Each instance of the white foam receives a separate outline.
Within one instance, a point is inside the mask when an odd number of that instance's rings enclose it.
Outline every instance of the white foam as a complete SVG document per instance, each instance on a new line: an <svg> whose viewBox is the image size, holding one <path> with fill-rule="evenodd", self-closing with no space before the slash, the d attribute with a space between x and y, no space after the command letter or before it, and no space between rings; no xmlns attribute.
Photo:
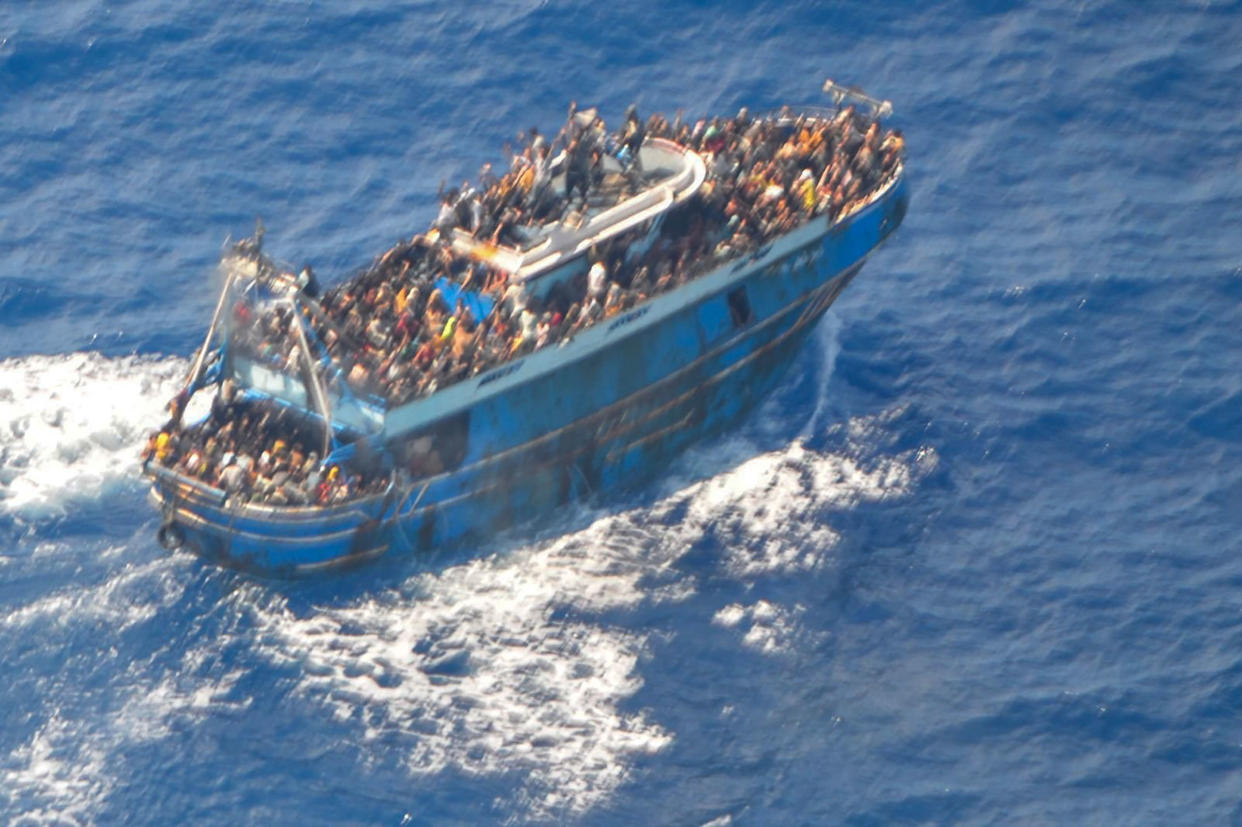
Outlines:
<svg viewBox="0 0 1242 827"><path fill-rule="evenodd" d="M390 591L302 612L262 584L245 583L230 594L231 610L254 616L242 625L259 660L296 668L296 692L320 711L357 727L358 737L398 746L412 775L434 774L442 770L525 778L517 799L499 803L514 819L563 820L580 815L614 793L630 776L636 757L663 749L677 736L626 704L642 687L638 666L647 653L650 633L608 619L646 603L685 601L696 592L698 576L674 564L709 535L728 575L750 586L765 576L810 571L830 560L839 537L831 525L831 510L909 492L936 457L931 450L867 459L882 419L861 419L838 425L851 450L832 454L807 445L827 408L828 378L823 376L802 436L778 450L761 451L741 437L692 451L657 486L656 504L596 517L584 529L429 572L416 573ZM77 491L93 496L99 486L133 472L141 440L184 375L184 360L73 355L0 361L0 448L5 454L7 508L55 507ZM45 722L34 737L0 764L0 787L12 791L22 812L89 821L112 787L109 758L132 742L165 738L179 717L235 702L226 699L242 675L210 669L217 648L208 643L186 650L176 668L136 662L102 714L67 722L51 698ZM86 617L123 627L146 621L177 604L183 581L166 557L146 566L127 569L99 587L54 593L0 617L0 630L13 636L35 627L70 630ZM713 622L737 632L738 646L778 657L807 643L800 606L758 600L711 608ZM816 333L830 367L840 326L829 322ZM589 511L555 517L581 523ZM771 427L794 432L786 415Z"/></svg>
<svg viewBox="0 0 1242 827"><path fill-rule="evenodd" d="M168 558L160 557L140 565L127 566L102 583L86 587L70 585L25 604L11 609L0 617L0 631L17 636L28 630L69 629L84 623L105 626L114 634L151 618L175 598L170 579L153 576L168 567ZM153 597L150 586L152 582L160 583L164 593ZM55 548L55 544L43 543L39 549Z"/></svg>
<svg viewBox="0 0 1242 827"><path fill-rule="evenodd" d="M920 473L911 454L862 463L846 456L816 452L797 440L781 450L751 456L701 482L670 482L656 505L602 516L583 529L543 542L414 577L389 594L299 616L282 603L258 609L264 651L277 663L299 665L299 692L342 721L356 721L364 738L409 743L408 768L415 774L435 773L447 767L479 774L524 773L523 818L556 819L586 811L627 780L635 756L661 749L676 736L637 713L621 712L620 705L642 687L635 670L648 644L648 635L600 621L599 615L648 603L681 601L694 593L695 578L672 565L709 531L724 535L720 547L729 574L749 582L771 573L812 569L829 557L837 538L821 509L906 493ZM761 601L722 607L712 620L739 629L738 645L771 655L791 652L809 639L801 624L802 607ZM688 467L710 460L718 470L722 452L718 445L686 460ZM744 457L755 449L740 439L727 444L722 454Z"/></svg>
<svg viewBox="0 0 1242 827"><path fill-rule="evenodd" d="M717 611L713 618L713 623L722 627L731 628L738 626L746 617L747 612L745 607L735 603L726 606Z"/></svg>
<svg viewBox="0 0 1242 827"><path fill-rule="evenodd" d="M129 356L110 359L92 351L52 356L31 356L0 361L0 508L27 515L61 511L67 498L96 498L101 489L136 472L144 435L163 420L166 405L186 375L187 363L182 358Z"/></svg>
<svg viewBox="0 0 1242 827"><path fill-rule="evenodd" d="M801 433L804 438L814 433L821 425L829 397L829 385L840 349L841 322L835 312L829 311L816 326L810 338L813 348L817 350L823 363L820 369L815 372L816 386L814 408Z"/></svg>
<svg viewBox="0 0 1242 827"><path fill-rule="evenodd" d="M778 450L758 453L754 444L740 437L690 452L659 485L660 498L654 505L600 516L584 529L522 548L416 576L389 594L300 616L283 604L259 609L264 651L276 662L300 667L299 692L342 721L357 721L364 738L409 743L408 768L419 775L450 767L479 775L521 772L527 780L517 800L502 803L517 819L556 820L581 814L609 796L628 778L635 756L664 748L676 735L620 706L642 687L635 670L648 645L648 634L601 621L598 616L648 603L683 601L695 593L697 579L673 565L711 531L718 537L724 564L731 576L751 582L769 574L813 569L829 558L838 538L823 510L906 493L920 473L912 454L869 461L813 450L804 443L823 417L840 326L832 317L815 334L825 361L802 437ZM804 608L760 601L721 608L713 620L739 628L738 644L772 656L791 651L808 639L799 622ZM876 420L836 426L865 445ZM790 430L787 419L772 426Z"/></svg>
<svg viewBox="0 0 1242 827"><path fill-rule="evenodd" d="M0 789L8 800L7 810L21 813L21 823L56 825L70 824L77 825L94 823L93 815L105 800L114 780L104 769L105 755L97 747L82 745L80 727L54 713L28 742L12 751L0 765Z"/></svg>
<svg viewBox="0 0 1242 827"><path fill-rule="evenodd" d="M736 465L699 482L688 484L661 500L652 510L658 516L680 513L682 518L672 530L678 543L691 546L710 533L721 540L733 575L746 580L774 572L808 571L820 565L839 538L823 513L827 508L846 509L860 502L907 494L915 479L934 467L935 453L930 449L862 462L850 455L826 453L808 447L800 437L783 449L748 457L747 443L740 439L688 457L689 467L720 464L721 457L738 456ZM848 427L866 433L869 425L852 423Z"/></svg>
<svg viewBox="0 0 1242 827"><path fill-rule="evenodd" d="M231 691L242 672L234 670L219 678L195 676L186 677L180 669L155 678L146 671L146 664L133 664L119 674L124 687L119 708L109 705L77 718L65 717L60 709L52 709L48 718L28 741L0 759L0 810L21 814L18 824L94 824L119 781L117 770L124 771L117 757L137 745L170 737L175 717L201 713L207 709L237 709L248 704L220 700Z"/></svg>
<svg viewBox="0 0 1242 827"><path fill-rule="evenodd" d="M789 609L767 601L761 600L748 607L737 604L731 604L720 609L712 618L712 623L728 628L736 628L748 622L749 627L741 638L741 643L747 647L769 655L784 653L793 649L800 634L800 618L806 609L799 604Z"/></svg>
<svg viewBox="0 0 1242 827"><path fill-rule="evenodd" d="M123 631L173 610L185 593L184 573L172 557L161 557L143 565L127 566L104 582L86 587L67 587L0 616L0 633L14 640L26 636L37 638L42 648L72 653L79 662L94 657L98 666L113 675L109 689L85 692L58 672L55 663L44 661L40 665L51 670L38 682L45 718L27 741L0 758L0 813L21 814L17 824L95 824L118 782L132 780L116 776L125 766L117 759L133 746L170 737L176 720L211 709L236 710L249 702L228 699L243 673L237 668L223 673L203 666L216 663L216 645L188 649L171 669L163 667L162 646L153 653L119 652L117 647ZM107 630L98 647L81 648L82 629Z"/></svg>
<svg viewBox="0 0 1242 827"><path fill-rule="evenodd" d="M622 713L618 705L642 685L634 671L646 637L594 621L588 616L643 600L639 580L645 568L639 559L626 559L609 545L608 528L616 518L606 518L585 531L541 545L419 576L412 585L427 595L417 601L398 593L297 618L287 608L266 614L264 637L274 658L298 660L303 674L300 692L325 702L336 718L359 721L366 739L403 735L411 746L406 762L413 773L434 773L449 765L477 775L523 771L528 779L523 795L531 816L582 811L611 792L628 777L628 756L659 750L671 737L640 713ZM581 619L555 620L557 610L589 615Z"/></svg>

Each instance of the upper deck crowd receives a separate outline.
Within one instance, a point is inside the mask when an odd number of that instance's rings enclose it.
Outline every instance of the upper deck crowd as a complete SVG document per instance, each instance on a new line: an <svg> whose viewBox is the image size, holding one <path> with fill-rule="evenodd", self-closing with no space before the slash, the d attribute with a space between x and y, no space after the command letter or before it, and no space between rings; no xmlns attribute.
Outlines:
<svg viewBox="0 0 1242 827"><path fill-rule="evenodd" d="M344 366L350 388L397 405L483 371L515 355L535 350L678 285L725 259L753 250L815 215L841 216L859 207L896 168L902 153L902 137L846 107L832 120L787 117L751 118L745 109L734 117L687 123L654 115L638 134L669 139L702 154L708 175L698 195L641 258L626 260L624 251L633 237L615 239L596 248L590 272L537 298L502 272L456 252L449 242L454 228L500 242L536 221L564 217L582 184L572 169L586 155L587 192L603 184L602 153L607 139L600 121L567 132L563 169L564 189L555 188L549 160L551 147L534 129L525 147L513 156L510 170L498 179L485 167L478 189L468 183L444 193L434 231L393 247L360 277L327 291L307 320L329 354ZM270 364L294 367L293 311L283 307L254 319L243 309L234 345ZM481 320L463 301L451 305L435 284L439 277L497 298L498 309ZM634 131L628 127L613 138L623 147Z"/></svg>
<svg viewBox="0 0 1242 827"><path fill-rule="evenodd" d="M240 301L232 310L230 345L235 351L298 376L305 360L295 326L302 327L313 354L313 368L330 390L348 390L395 406L482 372L510 358L547 346L751 251L818 215L834 220L858 209L895 173L904 151L902 136L847 106L832 117L799 117L790 112L754 119L744 108L736 116L691 122L654 115L643 124L631 106L622 129L610 137L598 117L571 108L567 127L550 143L532 127L501 177L485 166L477 183L442 191L440 212L430 231L391 248L360 276L319 294L309 268L293 281L302 287L298 302L260 310ZM640 257L625 255L641 231L633 231L592 248L589 271L537 295L496 268L455 251L450 240L455 229L492 244L522 245L527 228L580 215L603 188L621 189L622 196L644 186L639 147L650 138L665 138L701 154L708 174L699 192L666 221L658 237ZM246 485L233 479L231 489L270 503L276 487L264 483L258 456L290 441L273 432L265 445L233 445L240 450L225 452L219 431L227 425L234 436L241 428L232 418L214 416L199 426L166 435L164 450L148 449L158 462L224 488L222 455L248 468ZM492 312L476 319L477 303L448 300L445 283L491 298ZM339 488L278 494L276 498L310 504L340 498ZM621 173L605 173L605 154L621 157ZM373 490L374 481L356 479L354 490Z"/></svg>

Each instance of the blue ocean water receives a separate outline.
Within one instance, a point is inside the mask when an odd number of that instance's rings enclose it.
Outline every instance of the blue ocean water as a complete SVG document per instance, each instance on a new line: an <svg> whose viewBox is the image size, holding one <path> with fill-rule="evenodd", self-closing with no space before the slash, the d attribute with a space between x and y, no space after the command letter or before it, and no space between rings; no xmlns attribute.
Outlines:
<svg viewBox="0 0 1242 827"><path fill-rule="evenodd" d="M1242 324L1242 4L1217 2L871 3L531 2L28 2L0 5L0 823L35 824L568 822L593 824L1242 823ZM256 582L159 549L136 466L138 444L183 373L214 302L214 262L225 237L246 235L261 214L272 252L339 278L430 220L438 182L471 176L523 127L555 128L571 98L617 117L627 103L694 115L817 101L826 76L892 99L907 140L913 201L903 228L829 312L775 394L736 432L692 451L652 485L432 559L391 559L342 576L289 584Z"/></svg>

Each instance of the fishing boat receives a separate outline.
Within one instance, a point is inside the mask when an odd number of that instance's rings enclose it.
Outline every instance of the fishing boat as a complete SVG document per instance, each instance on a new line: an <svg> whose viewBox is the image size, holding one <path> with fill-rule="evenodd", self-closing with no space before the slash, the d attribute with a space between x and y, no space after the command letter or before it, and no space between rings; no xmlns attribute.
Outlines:
<svg viewBox="0 0 1242 827"><path fill-rule="evenodd" d="M357 276L320 295L311 271L281 264L262 251L262 234L227 247L220 266L225 280L210 325L168 423L151 437L143 463L165 548L186 548L218 563L268 576L295 576L366 561L385 554L427 551L523 523L576 499L601 496L649 477L690 444L735 423L776 384L809 330L904 219L908 200L900 135L882 130L892 105L827 81L831 105L683 124L630 119L638 132L611 139L594 111L573 112L552 147L544 142L485 196L447 193L436 226L395 246ZM211 411L183 423L188 400L198 392L211 396ZM381 307L386 322L365 317Z"/></svg>

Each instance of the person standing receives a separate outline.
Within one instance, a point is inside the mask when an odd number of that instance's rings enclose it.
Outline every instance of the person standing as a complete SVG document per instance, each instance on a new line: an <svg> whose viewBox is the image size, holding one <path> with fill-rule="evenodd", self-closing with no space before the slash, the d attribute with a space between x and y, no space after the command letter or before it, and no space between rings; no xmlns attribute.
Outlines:
<svg viewBox="0 0 1242 827"><path fill-rule="evenodd" d="M642 169L640 154L641 147L645 140L645 128L637 113L636 105L632 104L627 108L625 116L626 121L623 131L621 142L627 154L627 173L634 176L641 175Z"/></svg>
<svg viewBox="0 0 1242 827"><path fill-rule="evenodd" d="M590 149L581 135L571 140L566 150L565 197L567 202L572 202L575 189L580 191L584 208L586 205L589 191L591 170L591 158Z"/></svg>
<svg viewBox="0 0 1242 827"><path fill-rule="evenodd" d="M597 260L591 267L588 273L588 294L597 301L603 302L606 294L608 282L607 275L607 271L602 261Z"/></svg>

